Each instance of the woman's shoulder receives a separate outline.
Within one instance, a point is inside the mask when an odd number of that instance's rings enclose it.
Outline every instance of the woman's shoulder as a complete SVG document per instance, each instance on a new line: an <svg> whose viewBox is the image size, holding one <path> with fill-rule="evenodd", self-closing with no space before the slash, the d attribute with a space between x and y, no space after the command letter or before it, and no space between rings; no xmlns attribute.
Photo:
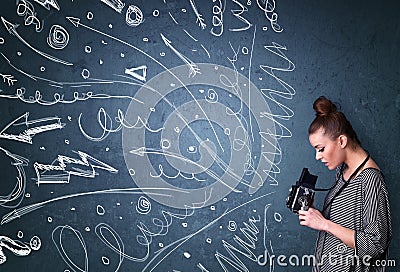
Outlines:
<svg viewBox="0 0 400 272"><path fill-rule="evenodd" d="M382 172L379 168L372 167L368 167L363 169L359 175L359 181L361 181L364 186L363 187L368 190L374 188L378 189L386 186L383 173Z"/></svg>
<svg viewBox="0 0 400 272"><path fill-rule="evenodd" d="M367 178L367 180L383 180L383 174L381 170L375 161L371 158L370 158L360 173L360 176L364 178L364 179Z"/></svg>
<svg viewBox="0 0 400 272"><path fill-rule="evenodd" d="M360 175L371 177L378 178L383 177L383 173L382 172L379 168L371 167L366 167L368 168L364 168L361 172Z"/></svg>

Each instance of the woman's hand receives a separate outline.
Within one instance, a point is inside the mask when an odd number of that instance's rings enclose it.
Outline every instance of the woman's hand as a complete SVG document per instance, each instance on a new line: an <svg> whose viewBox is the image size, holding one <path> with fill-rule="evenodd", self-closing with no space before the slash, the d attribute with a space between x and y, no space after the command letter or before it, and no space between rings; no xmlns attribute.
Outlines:
<svg viewBox="0 0 400 272"><path fill-rule="evenodd" d="M320 211L317 210L313 208L309 208L307 211L303 210L299 210L299 215L300 225L307 226L313 229L320 231L326 231L328 226L329 220L323 217L323 216Z"/></svg>
<svg viewBox="0 0 400 272"><path fill-rule="evenodd" d="M349 247L353 249L355 248L355 238L354 240L355 231L351 229L346 228L323 217L320 211L313 208L308 208L310 209L306 211L302 210L299 210L299 215L300 225L307 226L313 229L320 231L324 231L331 234L341 240L345 244Z"/></svg>

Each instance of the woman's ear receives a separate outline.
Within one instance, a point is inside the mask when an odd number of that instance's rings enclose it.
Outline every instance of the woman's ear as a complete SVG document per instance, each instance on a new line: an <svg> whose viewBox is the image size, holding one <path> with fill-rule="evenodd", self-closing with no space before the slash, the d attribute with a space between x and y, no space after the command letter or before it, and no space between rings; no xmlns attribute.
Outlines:
<svg viewBox="0 0 400 272"><path fill-rule="evenodd" d="M342 147L340 148L345 148L347 146L348 140L347 136L345 135L340 135L338 138L338 144Z"/></svg>

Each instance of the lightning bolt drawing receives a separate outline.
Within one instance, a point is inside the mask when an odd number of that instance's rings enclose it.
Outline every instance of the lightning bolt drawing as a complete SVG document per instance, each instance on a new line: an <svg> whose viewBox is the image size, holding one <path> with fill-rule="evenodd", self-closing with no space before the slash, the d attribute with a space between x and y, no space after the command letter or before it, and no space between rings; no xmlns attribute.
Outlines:
<svg viewBox="0 0 400 272"><path fill-rule="evenodd" d="M61 155L58 155L57 162L58 160L58 165L48 164L43 164L36 162L34 164L34 168L37 176L36 180L38 185L43 184L69 183L71 175L78 176L86 178L93 178L98 174L95 169L102 169L108 171L112 173L117 173L118 170L99 160L81 151L75 152L79 155L80 159L73 158ZM85 167L89 169L81 169Z"/></svg>

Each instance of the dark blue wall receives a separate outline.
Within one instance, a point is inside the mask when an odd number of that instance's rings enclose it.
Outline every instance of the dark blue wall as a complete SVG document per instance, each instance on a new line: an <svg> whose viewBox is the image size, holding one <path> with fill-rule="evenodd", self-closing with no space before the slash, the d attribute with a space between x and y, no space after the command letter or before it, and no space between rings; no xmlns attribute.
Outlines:
<svg viewBox="0 0 400 272"><path fill-rule="evenodd" d="M0 220L1 271L310 271L310 266L301 263L301 257L313 253L316 232L300 226L297 217L286 208L285 201L290 186L295 183L304 166L318 176L318 187L330 187L335 175L314 159L314 151L308 141L307 129L314 116L311 103L321 94L338 103L355 128L363 145L383 170L390 195L394 234L389 257L399 265L399 200L400 67L400 22L398 16L400 5L397 1L241 1L237 0L189 1L100 0L80 1L7 0L1 2L0 45ZM275 259L264 264L266 254L287 256L285 268ZM320 207L325 193L317 193L315 206ZM292 265L298 257L300 265Z"/></svg>

